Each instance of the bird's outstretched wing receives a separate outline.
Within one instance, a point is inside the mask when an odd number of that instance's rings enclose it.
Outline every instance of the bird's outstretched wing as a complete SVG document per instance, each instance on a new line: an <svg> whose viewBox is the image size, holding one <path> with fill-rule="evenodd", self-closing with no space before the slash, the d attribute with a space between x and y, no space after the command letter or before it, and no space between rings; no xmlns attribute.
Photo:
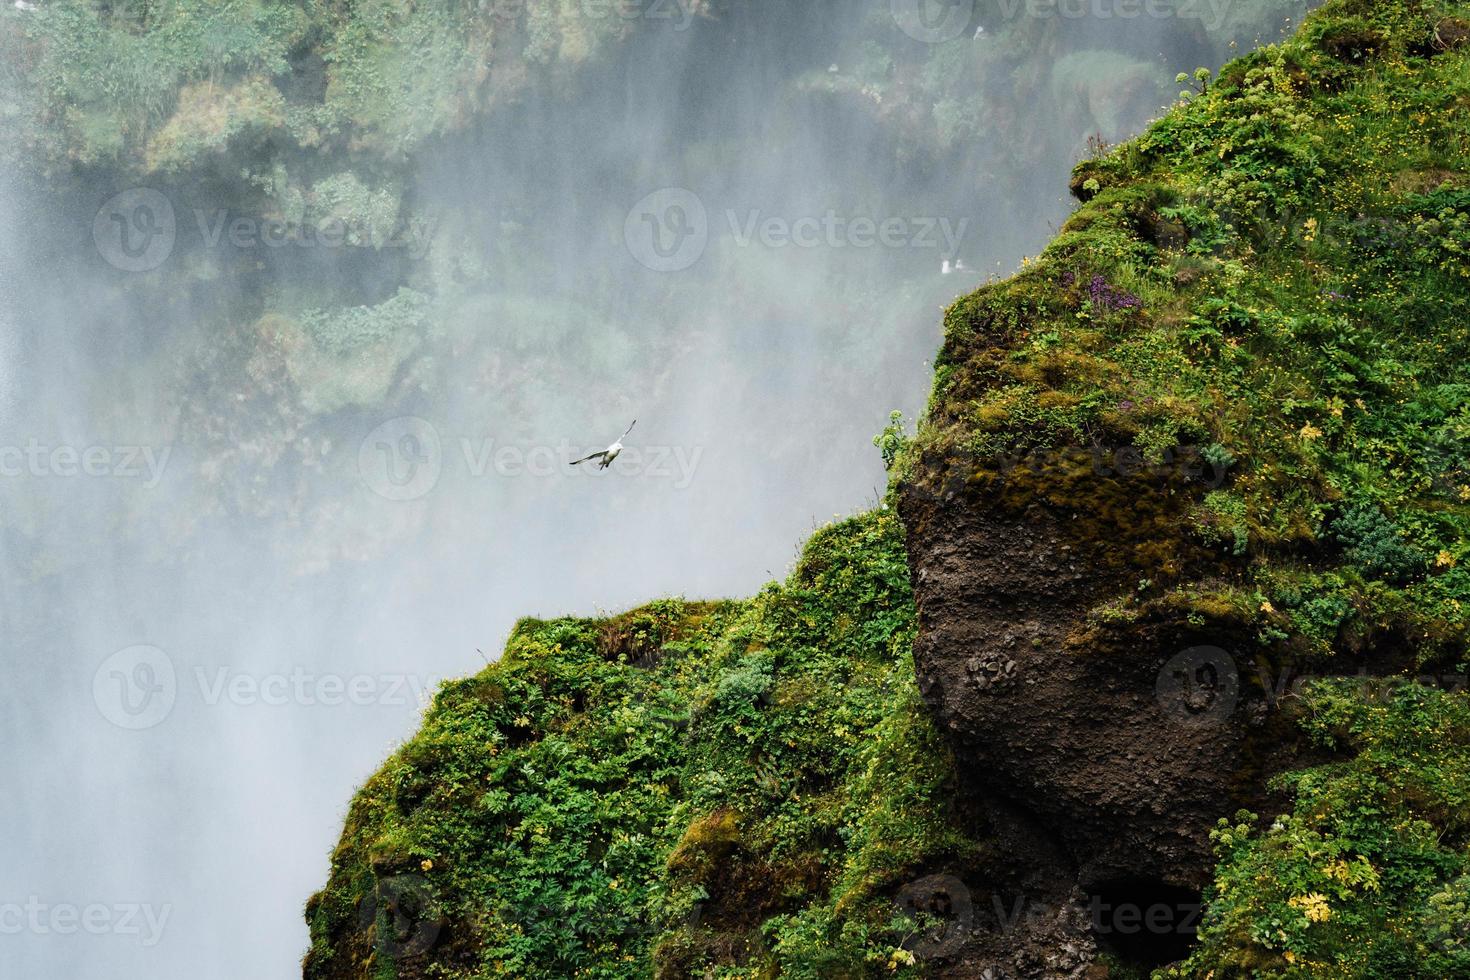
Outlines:
<svg viewBox="0 0 1470 980"><path fill-rule="evenodd" d="M620 438L620 440L630 434L636 424L637 420L635 418L628 428L623 434Z"/></svg>
<svg viewBox="0 0 1470 980"><path fill-rule="evenodd" d="M605 455L605 451L599 451L575 461L572 461L570 465L574 466L584 462L603 457Z"/></svg>

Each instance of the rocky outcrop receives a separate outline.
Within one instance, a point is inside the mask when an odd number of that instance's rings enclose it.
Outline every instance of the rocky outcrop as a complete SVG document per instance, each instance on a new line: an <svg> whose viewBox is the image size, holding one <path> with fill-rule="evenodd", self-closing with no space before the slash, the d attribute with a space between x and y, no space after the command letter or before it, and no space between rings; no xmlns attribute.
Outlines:
<svg viewBox="0 0 1470 980"><path fill-rule="evenodd" d="M1073 194L1083 203L1048 249L1009 280L987 283L949 308L930 409L896 469L916 610L915 664L919 689L954 750L962 789L987 805L995 847L985 882L1011 882L1049 911L1008 929L976 919L976 936L949 956L956 976L1074 977L1088 947L1050 927L1084 907L1084 936L1137 968L1177 962L1190 952L1174 924L1214 879L1211 830L1238 810L1284 814L1290 801L1270 799L1271 776L1316 762L1294 715L1305 676L1411 677L1463 662L1467 632L1463 561L1465 482L1460 444L1433 405L1447 391L1461 412L1464 378L1439 351L1451 346L1444 310L1461 303L1470 272L1442 222L1466 228L1464 163L1426 170L1434 139L1403 107L1462 69L1458 21L1425 4L1324 3L1289 42L1178 80L1192 89L1161 121L1128 145L1097 154L1074 169ZM1362 358L1340 369L1335 339L1378 329L1378 303L1425 311L1408 337L1414 369L1391 377ZM1217 950L1197 962L1296 962L1307 949L1242 937L1268 931L1274 897L1255 899L1254 925L1202 937ZM1136 916L1161 905L1172 920L1125 935L1106 908ZM1398 132L1404 155L1362 149L1378 130ZM1339 94L1372 80L1375 98L1346 111ZM1451 457L1410 448L1428 431L1455 448ZM1369 72L1392 59L1405 67L1390 86ZM1212 893L1217 923L1234 898L1222 885ZM1270 165L1292 146L1302 149L1297 162ZM1352 975L1404 975L1399 965ZM1052 959L1025 955L1050 944Z"/></svg>
<svg viewBox="0 0 1470 980"><path fill-rule="evenodd" d="M1210 481L1210 474L1188 466L1120 468L1110 454L1076 451L1028 461L1004 471L929 455L899 491L918 612L915 658L920 689L956 748L959 772L977 798L987 801L1000 864L1018 869L1012 890L998 892L997 910L1029 910L1012 922L982 922L951 974L1058 978L1084 976L1098 948L1127 946L1128 930L1112 928L1108 918L1115 907L1168 909L1170 928L1144 931L1125 953L1145 965L1167 962L1192 935L1200 891L1212 870L1209 831L1219 817L1260 797L1259 748L1285 730L1264 701L1271 692L1245 684L1236 663L1244 635L1227 615L1205 622L1142 600L1126 613L1111 602L1172 574L1229 574L1184 541L1163 536Z"/></svg>

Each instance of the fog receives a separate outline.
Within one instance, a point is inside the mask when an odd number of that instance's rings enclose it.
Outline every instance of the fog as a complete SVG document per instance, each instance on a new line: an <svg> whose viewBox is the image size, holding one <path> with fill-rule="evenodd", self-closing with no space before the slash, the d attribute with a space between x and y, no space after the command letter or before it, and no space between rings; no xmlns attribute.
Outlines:
<svg viewBox="0 0 1470 980"><path fill-rule="evenodd" d="M1038 13L1025 3L964 9L958 28L901 2L733 3L629 20L630 37L600 59L424 142L401 167L405 208L387 241L270 244L270 229L220 189L232 175L228 154L213 172L132 179L103 164L14 172L0 188L0 629L4 635L0 773L0 975L34 978L257 978L295 975L308 939L300 908L324 877L351 793L414 728L438 679L474 672L496 657L516 618L616 611L660 596L742 596L783 575L812 527L879 502L886 477L871 441L895 408L911 420L924 409L943 305L1042 248L1070 211L1065 179L1091 136L1126 138L1178 92L1172 78L1280 26L1295 5L1252 3L1249 26ZM372 355L312 360L272 314L390 302L402 287L428 304L411 342L376 336ZM995 84L974 51L1009 45L1005 90L975 92L1001 106L973 116L1010 123L936 144L925 128L961 85ZM606 472L567 463L612 441L636 418L625 455ZM132 235L165 227L172 243L139 257ZM936 46L953 52L955 77L932 82ZM1080 51L1093 58L1085 79L1052 69Z"/></svg>

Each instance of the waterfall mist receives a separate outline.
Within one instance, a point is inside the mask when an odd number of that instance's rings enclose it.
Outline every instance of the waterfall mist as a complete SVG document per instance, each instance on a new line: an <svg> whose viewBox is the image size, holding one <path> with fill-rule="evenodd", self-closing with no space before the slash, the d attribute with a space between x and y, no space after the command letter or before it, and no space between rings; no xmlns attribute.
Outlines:
<svg viewBox="0 0 1470 980"><path fill-rule="evenodd" d="M872 439L896 408L913 420L925 406L944 305L1041 248L1067 217L1066 177L1092 135L1125 139L1178 92L1173 74L1225 58L1232 29L1246 45L1300 7L1265 4L1271 16L1211 31L1171 18L1060 17L1024 4L970 6L961 30L904 13L913 3L644 4L616 50L425 141L391 166L349 154L342 163L400 187L404 208L375 241L272 242L269 218L241 204L237 163L226 149L211 167L134 179L97 162L13 175L3 184L0 262L0 585L5 655L0 951L10 976L252 978L292 975L307 942L300 906L321 880L352 791L413 728L438 679L472 673L494 656L517 617L597 613L664 595L737 596L781 576L812 526L879 502L886 478ZM625 456L606 473L566 463L610 442L636 418ZM364 348L330 346L360 322L319 310L378 309ZM302 58L279 85L323 88L321 59ZM1005 90L976 52L1006 46ZM968 86L1000 107L983 112L953 94ZM171 241L161 262L148 252L166 224ZM927 134L937 112L951 135L937 145ZM1010 119L1005 130L974 130L975 120Z"/></svg>

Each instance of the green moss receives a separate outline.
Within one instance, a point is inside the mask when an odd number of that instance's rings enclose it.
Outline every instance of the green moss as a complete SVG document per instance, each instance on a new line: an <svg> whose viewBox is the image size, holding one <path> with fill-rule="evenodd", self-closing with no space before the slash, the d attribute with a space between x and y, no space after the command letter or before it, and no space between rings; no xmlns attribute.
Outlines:
<svg viewBox="0 0 1470 980"><path fill-rule="evenodd" d="M402 288L397 295L375 306L330 310L309 310L294 318L277 312L263 317L253 328L266 349L279 353L304 409L311 414L327 414L349 405L380 405L404 365L421 347L430 305L427 296Z"/></svg>
<svg viewBox="0 0 1470 980"><path fill-rule="evenodd" d="M1470 568L1470 277L1467 273L1470 71L1464 46L1441 36L1468 12L1463 4L1337 0L1324 5L1295 39L1187 79L1191 95L1136 140L1079 165L1073 185L1085 202L1052 245L1017 276L959 299L948 311L929 412L912 440L895 418L876 442L896 481L920 488L947 480L1017 514L1038 506L1062 517L1122 585L1068 639L1068 655L1139 657L1138 632L1164 620L1326 660L1346 650L1394 665L1464 665ZM522 621L496 666L442 689L422 728L356 795L326 888L311 903L307 977L394 973L407 954L375 909L386 883L408 879L422 892L436 942L411 965L429 976L917 976L925 967L903 956L892 895L917 873L979 865L977 833L958 814L950 760L915 690L909 649L916 626L897 520L883 509L819 531L788 580L744 601L704 604L667 600L606 620ZM1377 703L1323 686L1306 699L1305 724L1334 762L1281 777L1293 812L1264 834L1242 819L1220 829L1221 864L1201 945L1178 976L1382 977L1463 975L1468 733L1465 696L1408 689ZM345 30L324 132L353 117L385 153L424 138L469 104L413 78L384 39L414 29L418 13L369 7L383 16ZM315 350L355 350L383 341L369 320L321 318L301 330ZM529 30L528 61L577 57L584 43L550 5ZM938 45L920 85L943 89L977 46ZM952 98L934 120L950 140L985 122L984 108ZM1095 95L1086 58L1059 65L1055 85ZM454 52L428 48L426 77L458 77ZM410 122L370 116L380 101L424 106Z"/></svg>
<svg viewBox="0 0 1470 980"><path fill-rule="evenodd" d="M197 82L182 87L173 115L151 139L146 152L148 170L158 171L178 170L188 166L201 157L224 150L234 138L251 131L264 135L284 123L284 102L278 90L262 76L251 76L233 86L218 86L212 82Z"/></svg>
<svg viewBox="0 0 1470 980"><path fill-rule="evenodd" d="M883 974L902 937L890 898L902 883L931 867L970 859L975 846L954 815L949 758L921 705L909 656L913 613L897 517L883 510L823 528L811 539L790 579L744 602L696 603L668 599L608 620L522 621L499 662L474 678L444 685L417 734L356 794L329 881L307 910L313 938L306 976L326 977L343 958L390 959L396 948L359 915L383 882L410 876L442 906L441 941L425 954L438 976L645 977L657 961L661 975L721 974L737 965L814 976L812 962L847 964L849 975Z"/></svg>
<svg viewBox="0 0 1470 980"><path fill-rule="evenodd" d="M1452 579L1470 531L1470 395L1464 365L1470 361L1470 195L1463 189L1470 166L1470 66L1462 47L1430 43L1439 25L1466 8L1456 4L1340 2L1323 5L1292 41L1266 47L1228 66L1137 139L1078 166L1073 186L1087 200L1051 245L1017 277L962 298L949 310L933 401L912 453L972 456L978 469L1073 446L1110 455L1126 446L1148 461L1179 445L1213 455L1224 483L1198 480L1185 490L1191 504L1143 530L1187 550L1203 543L1261 589L1281 563L1302 561L1313 571L1342 573L1332 601L1300 613L1297 640L1315 647L1332 632L1333 611L1344 602L1365 620L1427 641L1421 658L1463 655L1470 620Z"/></svg>
<svg viewBox="0 0 1470 980"><path fill-rule="evenodd" d="M1295 796L1294 810L1261 829L1251 813L1223 821L1213 836L1222 861L1201 930L1199 947L1183 966L1163 972L1164 977L1357 978L1450 978L1470 976L1470 921L1465 916L1470 865L1470 698L1414 684L1374 688L1366 698L1361 680L1317 684L1306 691L1307 729L1324 747L1351 754L1346 760L1283 776L1278 784Z"/></svg>
<svg viewBox="0 0 1470 980"><path fill-rule="evenodd" d="M23 19L26 44L6 53L32 70L28 84L18 92L25 109L15 121L27 128L22 145L40 146L44 156L68 157L82 163L123 162L125 151L142 151L156 140L156 152L130 154L133 160L148 160L151 166L172 168L223 146L213 135L234 124L223 118L229 108L250 117L262 102L261 81L287 70L289 50L303 38L307 25L306 13L295 5L248 0L181 0L168 4L44 4ZM242 82L256 88L240 97L220 96ZM60 126L51 124L64 111Z"/></svg>

